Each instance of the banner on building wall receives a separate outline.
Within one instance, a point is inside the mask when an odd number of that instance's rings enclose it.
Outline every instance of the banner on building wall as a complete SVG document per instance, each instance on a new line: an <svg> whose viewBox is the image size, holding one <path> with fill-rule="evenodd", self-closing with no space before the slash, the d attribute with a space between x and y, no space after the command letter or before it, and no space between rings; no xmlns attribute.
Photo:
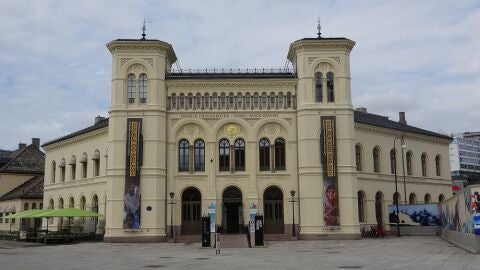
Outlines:
<svg viewBox="0 0 480 270"><path fill-rule="evenodd" d="M126 154L125 188L124 201L123 226L124 229L131 229L135 230L140 228L141 214L140 179L140 169L142 161L142 137L141 133L142 127L142 118L127 118L127 131Z"/></svg>
<svg viewBox="0 0 480 270"><path fill-rule="evenodd" d="M476 187L472 188L467 187L453 196L452 198L440 204L440 219L442 227L447 230L460 232L470 234L476 234L480 235L480 218L476 215L480 213L480 188Z"/></svg>
<svg viewBox="0 0 480 270"><path fill-rule="evenodd" d="M439 209L438 204L411 204L407 205L403 204L399 204L398 208L399 210L399 224L405 226L440 226ZM397 224L396 205L388 205L389 215L389 222L393 225Z"/></svg>
<svg viewBox="0 0 480 270"><path fill-rule="evenodd" d="M336 128L336 120L335 116L321 116L321 148L322 160L324 175L323 179L324 191L323 197L324 207L324 218L325 226L340 226L339 217L338 186L337 169Z"/></svg>

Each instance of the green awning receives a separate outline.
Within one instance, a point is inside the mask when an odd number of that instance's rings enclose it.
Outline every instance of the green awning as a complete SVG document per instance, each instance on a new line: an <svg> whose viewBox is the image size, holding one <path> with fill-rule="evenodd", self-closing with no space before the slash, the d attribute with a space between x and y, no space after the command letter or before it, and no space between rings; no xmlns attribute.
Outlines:
<svg viewBox="0 0 480 270"><path fill-rule="evenodd" d="M95 212L74 208L65 208L63 209L56 209L52 211L39 215L35 215L35 217L98 217L102 216L102 215Z"/></svg>
<svg viewBox="0 0 480 270"><path fill-rule="evenodd" d="M31 214L35 213L41 210L37 209L32 209L30 210L29 210L18 212L14 214L6 216L3 218L10 219L19 218L23 218L28 215Z"/></svg>

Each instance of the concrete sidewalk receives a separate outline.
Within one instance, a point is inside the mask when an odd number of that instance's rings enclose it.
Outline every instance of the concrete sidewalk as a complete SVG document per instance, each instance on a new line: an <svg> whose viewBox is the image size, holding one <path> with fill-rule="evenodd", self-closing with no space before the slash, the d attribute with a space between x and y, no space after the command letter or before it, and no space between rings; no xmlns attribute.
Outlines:
<svg viewBox="0 0 480 270"><path fill-rule="evenodd" d="M480 256L468 253L450 244L435 236L407 236L399 238L394 238L333 241L309 241L269 242L267 248L237 248L223 249L221 255L215 255L215 250L200 248L200 244L192 244L188 245L177 243L132 244L84 243L77 244L46 246L14 244L0 240L0 269L44 270L63 269L80 269L84 270L103 269L153 269L157 268L170 269L281 269L293 269L297 270L310 269L418 269L426 270L453 269L480 269Z"/></svg>

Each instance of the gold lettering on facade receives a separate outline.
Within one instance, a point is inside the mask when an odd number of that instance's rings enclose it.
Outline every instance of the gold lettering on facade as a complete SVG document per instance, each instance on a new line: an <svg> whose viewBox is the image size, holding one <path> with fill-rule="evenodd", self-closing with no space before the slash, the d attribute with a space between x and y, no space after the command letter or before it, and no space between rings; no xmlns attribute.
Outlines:
<svg viewBox="0 0 480 270"><path fill-rule="evenodd" d="M211 119L232 118L264 118L277 118L279 117L277 113L244 113L246 114L238 113L215 113L209 114L201 113L197 114L191 113L193 114L181 114L180 117L183 118L190 118Z"/></svg>
<svg viewBox="0 0 480 270"><path fill-rule="evenodd" d="M335 176L335 169L334 150L333 121L330 119L329 119L324 120L325 135L326 157L327 177L331 177Z"/></svg>
<svg viewBox="0 0 480 270"><path fill-rule="evenodd" d="M130 148L129 175L132 177L136 176L137 168L137 142L138 126L138 122L131 122L130 131Z"/></svg>

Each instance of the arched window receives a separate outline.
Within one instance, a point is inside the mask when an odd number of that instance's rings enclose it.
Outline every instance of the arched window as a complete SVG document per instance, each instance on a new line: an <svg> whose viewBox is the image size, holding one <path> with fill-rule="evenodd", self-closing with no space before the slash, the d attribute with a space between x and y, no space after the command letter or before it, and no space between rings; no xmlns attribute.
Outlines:
<svg viewBox="0 0 480 270"><path fill-rule="evenodd" d="M69 208L74 208L75 204L75 202L74 197L70 197L69 202Z"/></svg>
<svg viewBox="0 0 480 270"><path fill-rule="evenodd" d="M356 166L356 170L358 171L362 171L362 150L360 145L358 144L356 145L355 146L355 150Z"/></svg>
<svg viewBox="0 0 480 270"><path fill-rule="evenodd" d="M234 147L235 145L235 171L245 171L245 143L243 139L237 139L235 142Z"/></svg>
<svg viewBox="0 0 480 270"><path fill-rule="evenodd" d="M55 200L51 199L50 198L49 205L48 209L54 209L54 201Z"/></svg>
<svg viewBox="0 0 480 270"><path fill-rule="evenodd" d="M192 109L193 107L193 94L191 93L189 93L187 99L187 107L188 109Z"/></svg>
<svg viewBox="0 0 480 270"><path fill-rule="evenodd" d="M393 204L396 205L398 201L399 205L401 202L401 197L400 193L396 192L395 192L393 196Z"/></svg>
<svg viewBox="0 0 480 270"><path fill-rule="evenodd" d="M380 155L378 147L374 147L373 152L373 158L374 172L378 173L379 171L380 173L380 159L379 155Z"/></svg>
<svg viewBox="0 0 480 270"><path fill-rule="evenodd" d="M199 139L195 141L194 146L194 171L205 171L205 144L203 140Z"/></svg>
<svg viewBox="0 0 480 270"><path fill-rule="evenodd" d="M29 205L27 201L25 204L24 202L24 204L23 210L26 211L24 210L29 210Z"/></svg>
<svg viewBox="0 0 480 270"><path fill-rule="evenodd" d="M183 93L181 93L179 97L179 109L183 109L181 110L185 109L185 97Z"/></svg>
<svg viewBox="0 0 480 270"><path fill-rule="evenodd" d="M172 94L171 99L171 109L176 110L177 108L177 98L175 94Z"/></svg>
<svg viewBox="0 0 480 270"><path fill-rule="evenodd" d="M63 209L64 207L64 199L62 198L59 199L59 203L58 207L59 209Z"/></svg>
<svg viewBox="0 0 480 270"><path fill-rule="evenodd" d="M81 159L80 158L81 168L81 176L82 178L86 178L87 177L88 157L86 153L83 153Z"/></svg>
<svg viewBox="0 0 480 270"><path fill-rule="evenodd" d="M226 107L226 95L225 93L221 93L220 98L220 109L225 109Z"/></svg>
<svg viewBox="0 0 480 270"><path fill-rule="evenodd" d="M390 152L390 160L391 170L391 174L395 174L396 172L396 153L394 149L393 148Z"/></svg>
<svg viewBox="0 0 480 270"><path fill-rule="evenodd" d="M426 204L430 204L431 202L431 196L428 192L426 195L425 193L424 202Z"/></svg>
<svg viewBox="0 0 480 270"><path fill-rule="evenodd" d="M287 108L292 108L292 96L290 92L287 92L286 105Z"/></svg>
<svg viewBox="0 0 480 270"><path fill-rule="evenodd" d="M376 216L377 226L382 227L383 227L383 210L384 206L383 193L379 191L378 191L375 196L375 214Z"/></svg>
<svg viewBox="0 0 480 270"><path fill-rule="evenodd" d="M422 172L422 176L425 177L427 176L427 156L424 152L421 156L421 162Z"/></svg>
<svg viewBox="0 0 480 270"><path fill-rule="evenodd" d="M218 98L217 93L213 93L212 98L212 109L217 110L218 108Z"/></svg>
<svg viewBox="0 0 480 270"><path fill-rule="evenodd" d="M59 165L60 169L60 181L63 182L65 181L65 170L66 162L64 158L63 157Z"/></svg>
<svg viewBox="0 0 480 270"><path fill-rule="evenodd" d="M245 106L247 110L250 110L251 108L251 98L250 93L247 93L245 97Z"/></svg>
<svg viewBox="0 0 480 270"><path fill-rule="evenodd" d="M99 176L100 174L100 152L97 150L95 150L94 154L92 158L92 159L94 162L94 176Z"/></svg>
<svg viewBox="0 0 480 270"><path fill-rule="evenodd" d="M77 157L73 156L72 157L69 164L70 166L70 180L75 180L76 176L76 158Z"/></svg>
<svg viewBox="0 0 480 270"><path fill-rule="evenodd" d="M260 167L260 171L269 171L270 169L270 144L268 139L264 138L262 138L259 142L259 151Z"/></svg>
<svg viewBox="0 0 480 270"><path fill-rule="evenodd" d="M136 87L135 86L136 82L135 81L135 75L133 74L129 74L127 78L127 95L128 103L131 104L135 103Z"/></svg>
<svg viewBox="0 0 480 270"><path fill-rule="evenodd" d="M268 98L266 93L264 92L263 91L261 98L261 106L262 108L260 109L267 109L267 102L268 102L267 100Z"/></svg>
<svg viewBox="0 0 480 270"><path fill-rule="evenodd" d="M32 209L37 209L36 204L34 201L32 204Z"/></svg>
<svg viewBox="0 0 480 270"><path fill-rule="evenodd" d="M439 176L441 175L441 165L440 167L441 162L440 164L441 159L440 155L437 155L435 159L436 169L436 175Z"/></svg>
<svg viewBox="0 0 480 270"><path fill-rule="evenodd" d="M445 201L445 197L444 194L440 194L438 198L439 203L440 202L444 202Z"/></svg>
<svg viewBox="0 0 480 270"><path fill-rule="evenodd" d="M334 76L333 72L328 72L326 76L327 82L326 80L327 88L327 101L330 102L334 102Z"/></svg>
<svg viewBox="0 0 480 270"><path fill-rule="evenodd" d="M278 95L278 109L284 109L284 96L282 92L281 91Z"/></svg>
<svg viewBox="0 0 480 270"><path fill-rule="evenodd" d="M269 96L269 108L272 109L276 109L276 105L275 98L276 100L275 93L273 92L271 92Z"/></svg>
<svg viewBox="0 0 480 270"><path fill-rule="evenodd" d="M411 193L409 196L409 204L415 204L416 202L416 197L415 193Z"/></svg>
<svg viewBox="0 0 480 270"><path fill-rule="evenodd" d="M196 94L195 103L195 109L197 110L201 110L202 108L202 97L200 93L198 93Z"/></svg>
<svg viewBox="0 0 480 270"><path fill-rule="evenodd" d="M236 100L236 109L240 110L240 109L244 108L242 107L243 105L243 98L242 93L237 93Z"/></svg>
<svg viewBox="0 0 480 270"><path fill-rule="evenodd" d="M139 100L141 104L145 104L147 100L148 84L148 79L146 74L142 74L139 76L140 90L140 100Z"/></svg>
<svg viewBox="0 0 480 270"><path fill-rule="evenodd" d="M284 205L283 194L280 188L272 186L265 190L263 197L264 215L264 230L266 234L284 234Z"/></svg>
<svg viewBox="0 0 480 270"><path fill-rule="evenodd" d="M259 97L258 93L254 93L253 100L253 105L254 109L258 109L259 107Z"/></svg>
<svg viewBox="0 0 480 270"><path fill-rule="evenodd" d="M221 139L219 142L219 171L229 171L230 169L230 144L228 140L226 139Z"/></svg>
<svg viewBox="0 0 480 270"><path fill-rule="evenodd" d="M84 196L81 196L80 203L80 209L82 210L86 210L86 200ZM86 220L84 219L86 218L82 217L80 219L82 223Z"/></svg>
<svg viewBox="0 0 480 270"><path fill-rule="evenodd" d="M318 102L322 102L323 100L323 80L322 76L323 76L321 72L316 72L315 75L315 101Z"/></svg>
<svg viewBox="0 0 480 270"><path fill-rule="evenodd" d="M365 192L361 191L359 191L357 192L358 200L358 212L359 222L365 222L365 212L366 203L365 205L366 199L366 197Z"/></svg>
<svg viewBox="0 0 480 270"><path fill-rule="evenodd" d="M92 203L91 210L93 212L98 213L99 210L98 207L99 209L98 204L98 196L95 194L92 199Z"/></svg>
<svg viewBox="0 0 480 270"><path fill-rule="evenodd" d="M211 109L210 106L210 97L208 93L205 93L204 98L204 108L205 110L210 109Z"/></svg>
<svg viewBox="0 0 480 270"><path fill-rule="evenodd" d="M275 141L275 146L274 144L275 152L275 170L283 171L286 170L286 164L285 145L285 140L282 138L277 138Z"/></svg>
<svg viewBox="0 0 480 270"><path fill-rule="evenodd" d="M55 183L56 177L56 162L54 161L52 161L51 168L51 183Z"/></svg>
<svg viewBox="0 0 480 270"><path fill-rule="evenodd" d="M407 171L407 175L411 175L413 174L412 165L412 152L410 151L409 150L406 154L406 163Z"/></svg>
<svg viewBox="0 0 480 270"><path fill-rule="evenodd" d="M179 166L179 172L188 172L189 170L189 142L185 139L183 139L179 141L179 162L178 160Z"/></svg>
<svg viewBox="0 0 480 270"><path fill-rule="evenodd" d="M229 94L228 101L228 109L230 109L231 110L235 108L235 97L234 93L230 92Z"/></svg>
<svg viewBox="0 0 480 270"><path fill-rule="evenodd" d="M181 222L181 230L182 234L186 235L195 234L199 235L201 232L201 194L196 188L190 187L183 192L181 197L182 201L182 208L181 214L182 218Z"/></svg>

